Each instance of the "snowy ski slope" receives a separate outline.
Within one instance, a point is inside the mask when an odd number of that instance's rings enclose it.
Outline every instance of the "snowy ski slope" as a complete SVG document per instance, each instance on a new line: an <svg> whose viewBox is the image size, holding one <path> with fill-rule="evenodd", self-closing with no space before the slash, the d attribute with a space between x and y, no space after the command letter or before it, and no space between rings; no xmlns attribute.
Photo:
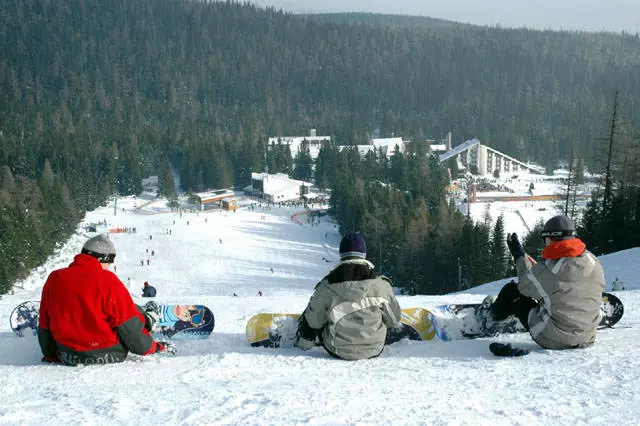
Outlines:
<svg viewBox="0 0 640 426"><path fill-rule="evenodd" d="M640 372L637 353L640 346L640 292L640 248L602 257L609 284L616 275L632 290L618 293L627 310L617 329L600 331L596 346L582 350L555 352L538 349L526 334L455 342L401 342L388 347L378 359L353 362L331 359L320 347L305 353L295 349L275 350L250 348L246 343L243 329L249 317L258 312L299 312L304 308L315 284L336 262L339 234L328 218L311 227L301 215L302 226L290 219L299 209L252 210L244 208L235 213L206 212L179 214L169 212L161 199L134 211L134 199L119 199L115 218L112 205L88 213L83 224L107 221L98 231L114 227L136 227L136 234L111 234L118 251L116 261L117 273L137 297L145 279L158 288L158 303L204 303L216 313L216 329L208 340L177 342L179 353L176 357L132 357L123 364L74 368L42 364L36 338L16 338L9 329L8 318L13 307L21 301L37 299L48 272L68 264L90 234L81 230L44 265L19 284L13 295L4 295L0 301L0 424L31 425L208 424L259 425L318 424L461 425L568 424L637 424L640 417ZM402 307L481 300L485 294L497 292L500 283L490 283L459 295L399 297ZM491 341L514 342L533 351L521 359L498 359L487 350Z"/></svg>

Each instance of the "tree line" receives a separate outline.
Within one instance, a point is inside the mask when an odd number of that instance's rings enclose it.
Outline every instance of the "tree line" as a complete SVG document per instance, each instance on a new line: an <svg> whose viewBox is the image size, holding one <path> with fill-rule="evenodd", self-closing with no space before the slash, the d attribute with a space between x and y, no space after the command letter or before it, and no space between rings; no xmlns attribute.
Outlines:
<svg viewBox="0 0 640 426"><path fill-rule="evenodd" d="M310 176L311 164L303 152L297 161L306 167L295 167L284 146L266 150L266 137L299 134L312 127L341 144L362 144L372 136L401 135L417 144L452 131L458 141L474 137L515 157L551 165L568 156L571 143L590 169L596 165L598 118L609 115L612 88L620 88L620 106L630 122L637 121L640 86L640 41L639 36L500 29L407 20L336 20L290 14L236 2L206 2L186 0L6 0L0 14L0 37L3 41L3 54L0 58L0 166L3 170L1 214L9 230L3 237L2 254L23 243L42 257L66 237L85 211L101 205L115 192L125 195L140 193L144 176L159 174L162 195L173 196L171 172L179 172L184 190L197 191L207 188L248 185L252 170L288 171L299 177ZM387 169L399 188L412 187L420 194L402 202L415 208L421 199L432 221L458 220L424 181L437 175L433 166L426 175L415 158L401 160L364 158L353 166L363 168L358 185L373 181ZM24 274L24 268L4 267L16 258L1 254L4 287ZM69 222L63 226L35 218L52 208ZM39 183L49 167L54 177L54 186L41 189ZM42 202L31 202L28 216L21 210L38 186ZM68 192L69 201L48 203L50 194ZM39 222L40 232L19 233L31 220ZM378 210L383 212L395 203L379 201ZM413 223L405 214L401 227ZM330 179L321 173L315 179Z"/></svg>
<svg viewBox="0 0 640 426"><path fill-rule="evenodd" d="M614 96L609 117L607 135L600 140L601 144L600 168L601 172L597 187L592 193L580 222L579 232L592 251L598 255L638 246L640 245L640 134L632 123L625 118L624 110L620 108L618 91ZM576 172L579 183L579 168Z"/></svg>
<svg viewBox="0 0 640 426"><path fill-rule="evenodd" d="M461 290L506 276L512 267L507 252L503 216L498 217L494 226L492 221L476 223L469 217L461 214L445 195L445 189L449 182L447 171L435 156L427 153L425 144L412 144L410 152L402 153L398 148L390 158L380 151L373 150L362 156L354 146L340 149L330 146L321 149L316 165L316 185L330 189L330 212L337 220L341 233L357 230L363 233L367 239L368 258L399 287L414 288L418 293L437 294Z"/></svg>

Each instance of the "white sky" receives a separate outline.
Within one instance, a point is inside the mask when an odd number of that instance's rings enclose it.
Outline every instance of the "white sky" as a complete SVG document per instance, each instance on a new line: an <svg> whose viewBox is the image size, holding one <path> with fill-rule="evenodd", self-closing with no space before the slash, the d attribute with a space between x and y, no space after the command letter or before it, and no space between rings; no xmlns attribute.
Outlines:
<svg viewBox="0 0 640 426"><path fill-rule="evenodd" d="M505 27L526 27L540 29L557 29L598 31L602 30L613 31L625 31L635 33L640 31L640 1L636 0L392 0L253 0L258 6L271 6L293 12L334 12L355 11L394 14L419 15L481 25L494 25L499 24Z"/></svg>

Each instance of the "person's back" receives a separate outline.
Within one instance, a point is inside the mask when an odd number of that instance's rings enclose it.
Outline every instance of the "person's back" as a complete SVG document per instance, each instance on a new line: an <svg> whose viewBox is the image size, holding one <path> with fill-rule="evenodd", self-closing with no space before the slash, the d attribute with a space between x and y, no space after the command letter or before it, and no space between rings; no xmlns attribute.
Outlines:
<svg viewBox="0 0 640 426"><path fill-rule="evenodd" d="M128 352L144 355L167 349L166 343L154 342L145 326L147 319L134 303L127 289L114 273L106 270L115 257L115 249L106 236L100 235L88 241L69 267L54 271L49 276L42 291L38 332L38 339L45 360L52 362L61 361L68 365L85 364L100 364L124 361Z"/></svg>
<svg viewBox="0 0 640 426"><path fill-rule="evenodd" d="M378 356L384 347L388 328L397 326L400 320L401 310L395 297L389 280L376 274L374 265L366 259L366 245L360 233L349 233L343 238L340 245L341 262L317 285L314 293L300 321L297 345L304 349L310 349L316 336L320 338L321 343L329 353L340 358L351 360L363 359Z"/></svg>
<svg viewBox="0 0 640 426"><path fill-rule="evenodd" d="M57 343L73 351L86 351L113 346L119 344L119 339L113 328L116 324L112 324L104 318L107 313L117 318L128 318L138 314L132 301L131 305L122 304L126 309L119 312L118 306L110 304L114 300L130 297L127 291L112 272L100 269L99 264L87 255L79 254L69 267L55 271L51 274L43 291L41 304L47 315L47 323ZM123 350L122 356L127 355Z"/></svg>
<svg viewBox="0 0 640 426"><path fill-rule="evenodd" d="M612 284L612 291L622 291L624 290L624 286L623 282L616 277Z"/></svg>
<svg viewBox="0 0 640 426"><path fill-rule="evenodd" d="M157 292L156 291L155 287L151 286L148 282L145 282L144 285L143 290L142 297L156 297Z"/></svg>
<svg viewBox="0 0 640 426"><path fill-rule="evenodd" d="M604 272L598 259L588 250L584 250L581 255L574 257L564 257L556 260L550 259L533 266L533 274L540 282L543 288L548 289L547 298L542 300L534 318L530 317L531 332L535 340L549 348L559 348L592 343L595 339L595 333L600 320L600 307L602 303L602 293L604 289Z"/></svg>
<svg viewBox="0 0 640 426"><path fill-rule="evenodd" d="M321 336L322 343L328 351L342 358L351 360L369 358L377 355L383 350L388 328L396 326L400 318L400 309L388 280L378 276L375 272L373 264L363 259L354 259L342 262L316 287L316 295L330 308L325 312L308 311L307 318L310 324L318 324L326 320Z"/></svg>
<svg viewBox="0 0 640 426"><path fill-rule="evenodd" d="M519 278L518 289L524 295L539 301L538 305L530 312L528 321L531 334L535 341L545 348L554 349L561 349L590 344L594 342L597 327L600 321L600 308L602 301L602 293L605 288L604 272L598 259L586 249L585 244L575 236L575 226L571 220L561 215L549 220L541 233L548 243L543 252L543 260L535 265L528 256L521 256L515 260ZM553 237L556 232L561 237Z"/></svg>

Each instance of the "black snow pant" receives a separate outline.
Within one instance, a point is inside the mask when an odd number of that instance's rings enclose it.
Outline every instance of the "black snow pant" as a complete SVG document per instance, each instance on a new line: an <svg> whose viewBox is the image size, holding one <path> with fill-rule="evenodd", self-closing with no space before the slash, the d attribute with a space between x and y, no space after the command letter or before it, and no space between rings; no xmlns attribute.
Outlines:
<svg viewBox="0 0 640 426"><path fill-rule="evenodd" d="M502 321L511 315L515 315L526 329L529 330L528 319L529 313L531 309L537 306L537 301L521 294L518 289L515 281L511 281L502 288L497 298L491 306L492 314L496 321Z"/></svg>

